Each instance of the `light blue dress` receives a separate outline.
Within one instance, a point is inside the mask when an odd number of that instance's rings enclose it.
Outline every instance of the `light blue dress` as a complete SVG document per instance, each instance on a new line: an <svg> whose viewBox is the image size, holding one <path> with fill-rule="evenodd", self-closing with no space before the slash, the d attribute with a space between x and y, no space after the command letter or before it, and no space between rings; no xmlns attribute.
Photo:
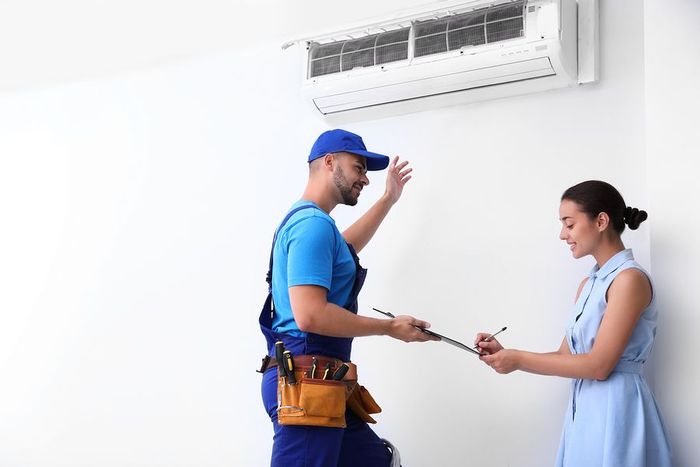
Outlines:
<svg viewBox="0 0 700 467"><path fill-rule="evenodd" d="M616 367L606 380L577 379L572 381L572 390L557 458L556 465L562 467L668 467L672 466L670 445L659 409L642 373L642 367L653 347L657 318L655 294L652 290L652 301L642 314ZM637 268L649 276L634 259L631 250L627 249L616 254L600 268L596 264L574 307L571 320L566 330L566 338L572 354L590 353L607 306L606 293L617 274L626 269Z"/></svg>

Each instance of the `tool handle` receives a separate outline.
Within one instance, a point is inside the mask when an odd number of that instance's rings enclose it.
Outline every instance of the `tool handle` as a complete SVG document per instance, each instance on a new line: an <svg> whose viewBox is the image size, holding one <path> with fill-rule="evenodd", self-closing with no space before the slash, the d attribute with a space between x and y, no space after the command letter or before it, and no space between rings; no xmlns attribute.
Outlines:
<svg viewBox="0 0 700 467"><path fill-rule="evenodd" d="M318 360L315 356L312 361L312 364L310 372L310 376L312 379L315 378L315 374L317 370L318 364Z"/></svg>
<svg viewBox="0 0 700 467"><path fill-rule="evenodd" d="M348 371L349 367L346 363L342 363L342 364L334 373L332 379L335 380L342 380L342 379Z"/></svg>
<svg viewBox="0 0 700 467"><path fill-rule="evenodd" d="M278 367L279 375L283 377L287 375L286 369L284 361L284 353L285 349L282 341L277 341L275 344L275 355Z"/></svg>
<svg viewBox="0 0 700 467"><path fill-rule="evenodd" d="M324 371L322 379L324 380L328 379L330 375L330 371L332 366L330 362L328 363L327 363L324 369Z"/></svg>
<svg viewBox="0 0 700 467"><path fill-rule="evenodd" d="M292 360L291 352L287 350L283 351L284 359L284 364L288 379L290 384L296 384L296 376L295 378L293 359Z"/></svg>

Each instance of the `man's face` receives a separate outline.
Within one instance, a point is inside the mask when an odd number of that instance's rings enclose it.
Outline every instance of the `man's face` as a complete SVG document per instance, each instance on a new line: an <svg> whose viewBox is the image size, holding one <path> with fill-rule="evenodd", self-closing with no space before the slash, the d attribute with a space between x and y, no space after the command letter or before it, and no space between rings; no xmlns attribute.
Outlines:
<svg viewBox="0 0 700 467"><path fill-rule="evenodd" d="M333 173L333 180L341 195L343 204L352 206L356 205L361 191L365 185L369 185L369 180L366 175L367 170L366 165L366 160L364 157L348 153L341 152L335 154L337 163Z"/></svg>

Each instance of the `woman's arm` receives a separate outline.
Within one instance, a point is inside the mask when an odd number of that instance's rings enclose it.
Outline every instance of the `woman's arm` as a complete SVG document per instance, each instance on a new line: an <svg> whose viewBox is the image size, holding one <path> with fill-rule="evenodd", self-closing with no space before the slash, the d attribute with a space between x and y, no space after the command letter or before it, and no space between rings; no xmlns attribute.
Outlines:
<svg viewBox="0 0 700 467"><path fill-rule="evenodd" d="M635 269L629 269L622 272L615 278L608 291L608 304L591 352L584 354L572 354L561 350L567 342L564 341L558 352L542 354L511 349L505 349L480 358L500 373L509 373L515 370L520 370L538 374L577 378L604 380L608 377L616 365L625 348L641 314L651 301L651 287L648 279L644 273Z"/></svg>

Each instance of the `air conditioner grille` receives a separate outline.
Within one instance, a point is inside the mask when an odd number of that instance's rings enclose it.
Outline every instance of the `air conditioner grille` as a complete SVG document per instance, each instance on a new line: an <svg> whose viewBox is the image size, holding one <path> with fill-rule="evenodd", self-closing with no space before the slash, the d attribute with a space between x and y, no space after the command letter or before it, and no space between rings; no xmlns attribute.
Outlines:
<svg viewBox="0 0 700 467"><path fill-rule="evenodd" d="M457 50L463 47L487 44L522 37L524 33L524 13L525 1L520 1L503 5L498 5L440 19L419 22L415 24L415 49L414 56L418 57L446 52L452 50Z"/></svg>
<svg viewBox="0 0 700 467"><path fill-rule="evenodd" d="M499 42L524 36L524 19L526 0L520 0L496 5L442 18L416 22L410 27L404 27L381 33L321 44L316 42L310 43L308 78L348 71L360 67L367 67L404 60L415 57L427 56L460 49L464 47L477 46ZM409 57L409 41L411 27L414 31L413 56Z"/></svg>
<svg viewBox="0 0 700 467"><path fill-rule="evenodd" d="M323 75L347 71L357 67L371 66L408 59L408 43L410 28L407 27L392 31L367 36L357 39L333 42L326 44L313 43L310 47L309 54L310 64L308 72L310 78Z"/></svg>

